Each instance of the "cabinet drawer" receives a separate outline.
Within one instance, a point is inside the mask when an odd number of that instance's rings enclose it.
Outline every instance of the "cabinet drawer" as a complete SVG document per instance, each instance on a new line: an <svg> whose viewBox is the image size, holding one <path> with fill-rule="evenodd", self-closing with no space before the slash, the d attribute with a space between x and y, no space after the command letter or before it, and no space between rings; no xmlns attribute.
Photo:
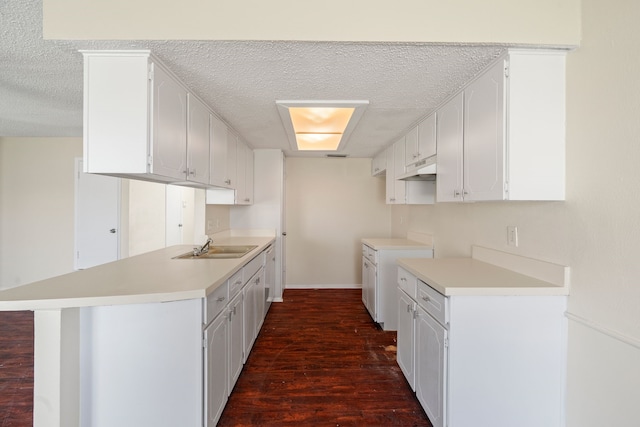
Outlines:
<svg viewBox="0 0 640 427"><path fill-rule="evenodd" d="M417 292L417 277L400 267L398 267L397 274L397 282L398 286L412 298L415 299Z"/></svg>
<svg viewBox="0 0 640 427"><path fill-rule="evenodd" d="M366 245L363 245L363 254L371 263L376 264L377 264L376 255L377 255L377 251L370 247Z"/></svg>
<svg viewBox="0 0 640 427"><path fill-rule="evenodd" d="M262 253L257 256L247 263L243 268L243 280L245 284L263 265L264 261L264 257Z"/></svg>
<svg viewBox="0 0 640 427"><path fill-rule="evenodd" d="M210 323L223 309L228 303L229 299L228 290L229 292L229 281L225 281L223 284L206 297L205 314L205 324Z"/></svg>
<svg viewBox="0 0 640 427"><path fill-rule="evenodd" d="M448 304L448 299L443 295L433 289L420 279L417 284L417 301L419 305L440 323L445 326L447 326L449 321Z"/></svg>
<svg viewBox="0 0 640 427"><path fill-rule="evenodd" d="M230 299L234 298L237 294L242 288L244 283L243 278L243 273L242 269L241 269L228 279L229 287L229 297Z"/></svg>

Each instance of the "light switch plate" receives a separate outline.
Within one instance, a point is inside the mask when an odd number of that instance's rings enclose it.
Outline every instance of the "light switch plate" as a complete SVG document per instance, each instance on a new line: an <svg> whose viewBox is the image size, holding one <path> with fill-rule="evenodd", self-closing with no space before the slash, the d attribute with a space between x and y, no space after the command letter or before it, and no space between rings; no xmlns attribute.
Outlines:
<svg viewBox="0 0 640 427"><path fill-rule="evenodd" d="M517 226L507 226L507 242L508 246L511 246L518 247L518 231Z"/></svg>

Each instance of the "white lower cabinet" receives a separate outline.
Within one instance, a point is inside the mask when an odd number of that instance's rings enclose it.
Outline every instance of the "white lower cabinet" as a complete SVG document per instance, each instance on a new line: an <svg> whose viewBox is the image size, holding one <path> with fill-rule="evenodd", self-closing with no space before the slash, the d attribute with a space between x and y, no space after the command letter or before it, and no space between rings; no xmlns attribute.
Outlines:
<svg viewBox="0 0 640 427"><path fill-rule="evenodd" d="M205 371L204 376L205 380L206 426L211 427L216 425L228 399L228 371L227 367L228 363L228 318L226 313L221 313L214 321L205 328L204 333L204 339L206 343L205 352Z"/></svg>
<svg viewBox="0 0 640 427"><path fill-rule="evenodd" d="M204 329L204 405L205 427L215 426L238 379L264 319L264 268L265 256L264 252L248 262L240 271L229 278L226 284L217 289L206 298L204 318L206 325ZM210 318L217 315L214 320L207 323ZM225 289L228 289L228 298L226 298Z"/></svg>
<svg viewBox="0 0 640 427"><path fill-rule="evenodd" d="M422 308L418 307L416 312L415 333L415 391L417 397L434 427L444 427L446 403L446 380L447 330Z"/></svg>
<svg viewBox="0 0 640 427"><path fill-rule="evenodd" d="M444 297L422 280L418 280L416 294L407 284L412 276L403 269L398 268L398 363L410 384L414 382L416 395L434 427L470 427L478 425L478 420L490 420L491 427L560 427L564 425L564 374L566 358L566 296L499 296L455 295ZM410 352L413 347L414 364L412 369Z"/></svg>
<svg viewBox="0 0 640 427"><path fill-rule="evenodd" d="M433 250L425 246L425 249L408 248L404 246L394 246L391 242L395 239L390 239L388 244L383 244L384 248L376 249L366 243L362 245L363 258L362 263L362 300L374 322L379 323L383 330L397 330L398 316L397 305L397 268L396 261L400 258L433 258ZM362 239L366 241L371 239Z"/></svg>
<svg viewBox="0 0 640 427"><path fill-rule="evenodd" d="M229 303L228 312L227 316L229 321L228 340L229 348L228 355L229 359L228 392L230 394L243 368L244 357L243 334L244 325L243 320L244 314L243 293L239 292Z"/></svg>
<svg viewBox="0 0 640 427"><path fill-rule="evenodd" d="M397 362L404 374L413 391L415 391L415 352L414 348L415 338L415 322L414 318L416 310L416 305L415 301L399 288L398 290L398 319L397 342Z"/></svg>
<svg viewBox="0 0 640 427"><path fill-rule="evenodd" d="M244 319L244 343L245 363L257 336L263 320L264 306L264 269L260 268L252 277L243 289Z"/></svg>

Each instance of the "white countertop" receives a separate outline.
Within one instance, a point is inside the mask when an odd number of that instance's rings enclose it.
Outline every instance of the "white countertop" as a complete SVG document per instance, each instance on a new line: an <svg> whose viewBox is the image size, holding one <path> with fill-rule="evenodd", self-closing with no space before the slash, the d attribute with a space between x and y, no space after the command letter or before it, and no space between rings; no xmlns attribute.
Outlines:
<svg viewBox="0 0 640 427"><path fill-rule="evenodd" d="M499 252L483 248L475 247L474 255L477 250L480 257L490 260L496 259L496 264L485 262L475 258L451 258L429 259L425 258L411 259L398 259L398 264L440 293L447 296L463 295L508 296L563 296L569 294L568 267ZM504 268L505 265L512 265L513 269ZM519 269L528 272L524 275ZM505 260L503 266L498 265Z"/></svg>
<svg viewBox="0 0 640 427"><path fill-rule="evenodd" d="M140 303L163 302L205 297L274 241L274 237L250 236L218 238L214 244L227 245L259 245L242 258L226 259L204 259L192 260L171 258L193 250L194 245L182 245L174 246L56 277L6 290L0 292L0 310L29 310Z"/></svg>
<svg viewBox="0 0 640 427"><path fill-rule="evenodd" d="M400 250L423 249L433 249L433 245L431 245L412 240L401 238L365 238L360 241L375 250Z"/></svg>

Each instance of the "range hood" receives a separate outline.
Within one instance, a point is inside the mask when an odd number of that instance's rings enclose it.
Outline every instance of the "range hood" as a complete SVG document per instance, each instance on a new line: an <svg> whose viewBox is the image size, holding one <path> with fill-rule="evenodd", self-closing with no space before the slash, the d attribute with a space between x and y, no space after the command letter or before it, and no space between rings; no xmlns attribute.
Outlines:
<svg viewBox="0 0 640 427"><path fill-rule="evenodd" d="M404 174L396 178L400 180L411 181L436 181L436 157L435 155L411 165L411 169Z"/></svg>

